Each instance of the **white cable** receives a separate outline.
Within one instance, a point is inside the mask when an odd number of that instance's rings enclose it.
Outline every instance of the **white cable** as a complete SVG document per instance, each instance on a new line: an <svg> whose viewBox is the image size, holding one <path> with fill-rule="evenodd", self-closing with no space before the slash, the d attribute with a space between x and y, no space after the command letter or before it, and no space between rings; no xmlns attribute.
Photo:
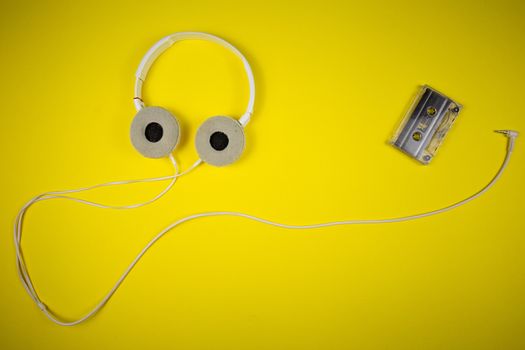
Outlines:
<svg viewBox="0 0 525 350"><path fill-rule="evenodd" d="M190 172L203 162L198 159L192 166L182 173L179 173L178 166L173 156L171 154L169 158L175 170L174 175L161 177L110 182L77 189L47 192L34 197L23 206L16 217L14 228L14 240L16 251L17 267L19 276L24 287L33 300L49 319L58 324L62 325L66 325L55 317L48 311L44 304L40 299L34 287L26 266L22 251L21 244L23 220L28 209L34 204L41 201L53 199L65 199L100 208L111 209L131 209L141 207L156 201L168 192L176 182L177 178ZM151 199L144 202L128 205L117 206L104 204L86 200L71 196L66 196L65 194L82 192L91 190L97 188L147 182L165 181L166 180L172 180L161 192ZM77 324L88 318L99 310L115 291L113 289L94 310L84 318L77 322Z"/></svg>
<svg viewBox="0 0 525 350"><path fill-rule="evenodd" d="M192 215L179 219L168 226L160 232L143 248L126 269L115 284L105 296L92 310L82 317L77 320L69 322L61 320L47 308L45 304L40 300L32 285L24 263L20 244L21 232L20 228L23 215L20 218L18 231L15 223L15 243L17 250L17 260L19 269L20 277L25 288L41 310L50 320L59 325L64 326L71 326L76 325L85 321L97 313L109 300L126 278L134 267L149 249L161 238L171 230L185 222L205 217L224 216L228 216L239 217L258 222L264 224L286 229L314 229L333 226L346 225L374 224L393 223L418 219L446 212L465 204L479 197L491 188L501 176L508 164L510 160L514 146L515 139L518 135L517 131L507 130L496 131L504 134L508 140L506 156L501 166L496 174L490 182L479 191L465 199L443 208L419 214L387 219L363 220L352 220L336 221L305 225L299 225L285 224L238 212L219 211L213 212L206 212Z"/></svg>

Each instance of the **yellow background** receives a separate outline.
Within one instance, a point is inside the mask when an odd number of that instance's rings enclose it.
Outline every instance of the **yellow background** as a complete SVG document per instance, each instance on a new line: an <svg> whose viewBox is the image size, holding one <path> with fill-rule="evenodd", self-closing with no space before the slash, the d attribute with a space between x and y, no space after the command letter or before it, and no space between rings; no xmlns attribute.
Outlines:
<svg viewBox="0 0 525 350"><path fill-rule="evenodd" d="M239 162L226 168L203 166L178 182L171 192L154 205L131 211L107 211L62 201L47 202L29 211L23 244L31 274L43 300L62 316L74 319L90 309L109 288L142 246L167 224L186 215L209 210L241 211L288 223L311 223L337 219L390 217L437 209L474 193L491 179L505 155L505 137L492 133L493 129L510 128L524 131L525 5L520 1L164 1L84 1L42 2L9 0L0 4L1 123L0 348L5 349L439 349L525 349L525 298L524 141L519 139L514 157L500 182L482 198L453 212L418 221L389 225L330 228L312 231L287 231L236 218L211 218L192 222L175 229L152 249L102 312L82 326L65 328L54 325L39 312L17 279L11 229L17 209L32 196L43 191L78 187L113 180L163 175L172 172L168 161L142 158L132 147L127 133L135 111L132 103L134 72L144 52L160 38L175 31L191 30L206 31L226 38L242 50L253 65L257 88L256 110L247 131L247 149ZM207 42L185 42L170 49L153 68L144 90L148 103L164 106L177 115L183 128L182 141L175 155L185 169L197 158L192 142L197 128L207 117L219 114L240 115L249 96L242 67L232 54ZM420 84L428 84L458 100L465 107L435 160L426 168L386 144ZM162 188L162 183L96 191L85 197L119 204L148 199Z"/></svg>

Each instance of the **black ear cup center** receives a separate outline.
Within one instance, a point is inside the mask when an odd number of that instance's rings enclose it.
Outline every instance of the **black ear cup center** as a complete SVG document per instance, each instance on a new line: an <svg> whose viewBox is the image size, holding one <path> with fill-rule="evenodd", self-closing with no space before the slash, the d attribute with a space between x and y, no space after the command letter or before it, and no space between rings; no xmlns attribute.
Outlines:
<svg viewBox="0 0 525 350"><path fill-rule="evenodd" d="M163 135L163 129L161 125L155 122L151 122L146 126L145 131L145 136L148 141L154 143L160 141Z"/></svg>
<svg viewBox="0 0 525 350"><path fill-rule="evenodd" d="M222 166L231 164L237 160L244 150L245 140L244 129L240 122L230 117L222 116L214 116L206 120L199 128L196 133L195 142L196 149L200 159L208 164L216 166Z"/></svg>
<svg viewBox="0 0 525 350"><path fill-rule="evenodd" d="M209 141L212 148L217 151L221 151L225 149L228 146L229 140L228 136L224 133L219 131L215 131L210 137Z"/></svg>

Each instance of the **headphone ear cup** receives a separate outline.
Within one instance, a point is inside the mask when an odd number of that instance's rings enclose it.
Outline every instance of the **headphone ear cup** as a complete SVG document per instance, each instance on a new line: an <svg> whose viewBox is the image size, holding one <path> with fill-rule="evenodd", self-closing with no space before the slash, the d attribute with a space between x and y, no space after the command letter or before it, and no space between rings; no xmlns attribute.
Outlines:
<svg viewBox="0 0 525 350"><path fill-rule="evenodd" d="M177 119L168 111L160 107L144 107L136 114L131 125L130 134L131 141L136 150L144 156L150 158L160 158L168 156L174 150L178 143L180 134L180 128Z"/></svg>
<svg viewBox="0 0 525 350"><path fill-rule="evenodd" d="M235 119L223 116L216 116L208 119L200 126L197 132L195 140L195 145L200 158L207 163L216 166L222 166L230 164L236 161L241 155L245 146L245 138L244 129L240 123Z"/></svg>

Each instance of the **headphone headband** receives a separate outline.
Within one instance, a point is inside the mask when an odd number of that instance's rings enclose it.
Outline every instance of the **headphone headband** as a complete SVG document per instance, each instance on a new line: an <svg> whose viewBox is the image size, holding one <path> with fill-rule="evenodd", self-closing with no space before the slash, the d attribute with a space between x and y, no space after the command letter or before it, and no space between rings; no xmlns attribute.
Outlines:
<svg viewBox="0 0 525 350"><path fill-rule="evenodd" d="M145 105L142 99L142 88L150 68L158 57L175 43L184 40L202 40L216 43L228 49L232 52L242 61L248 80L250 92L249 101L246 109L239 121L244 127L248 123L252 115L255 97L255 86L253 74L250 64L244 56L238 49L228 42L216 36L207 33L199 32L180 32L168 36L162 39L152 46L143 58L136 72L134 105L139 112Z"/></svg>

